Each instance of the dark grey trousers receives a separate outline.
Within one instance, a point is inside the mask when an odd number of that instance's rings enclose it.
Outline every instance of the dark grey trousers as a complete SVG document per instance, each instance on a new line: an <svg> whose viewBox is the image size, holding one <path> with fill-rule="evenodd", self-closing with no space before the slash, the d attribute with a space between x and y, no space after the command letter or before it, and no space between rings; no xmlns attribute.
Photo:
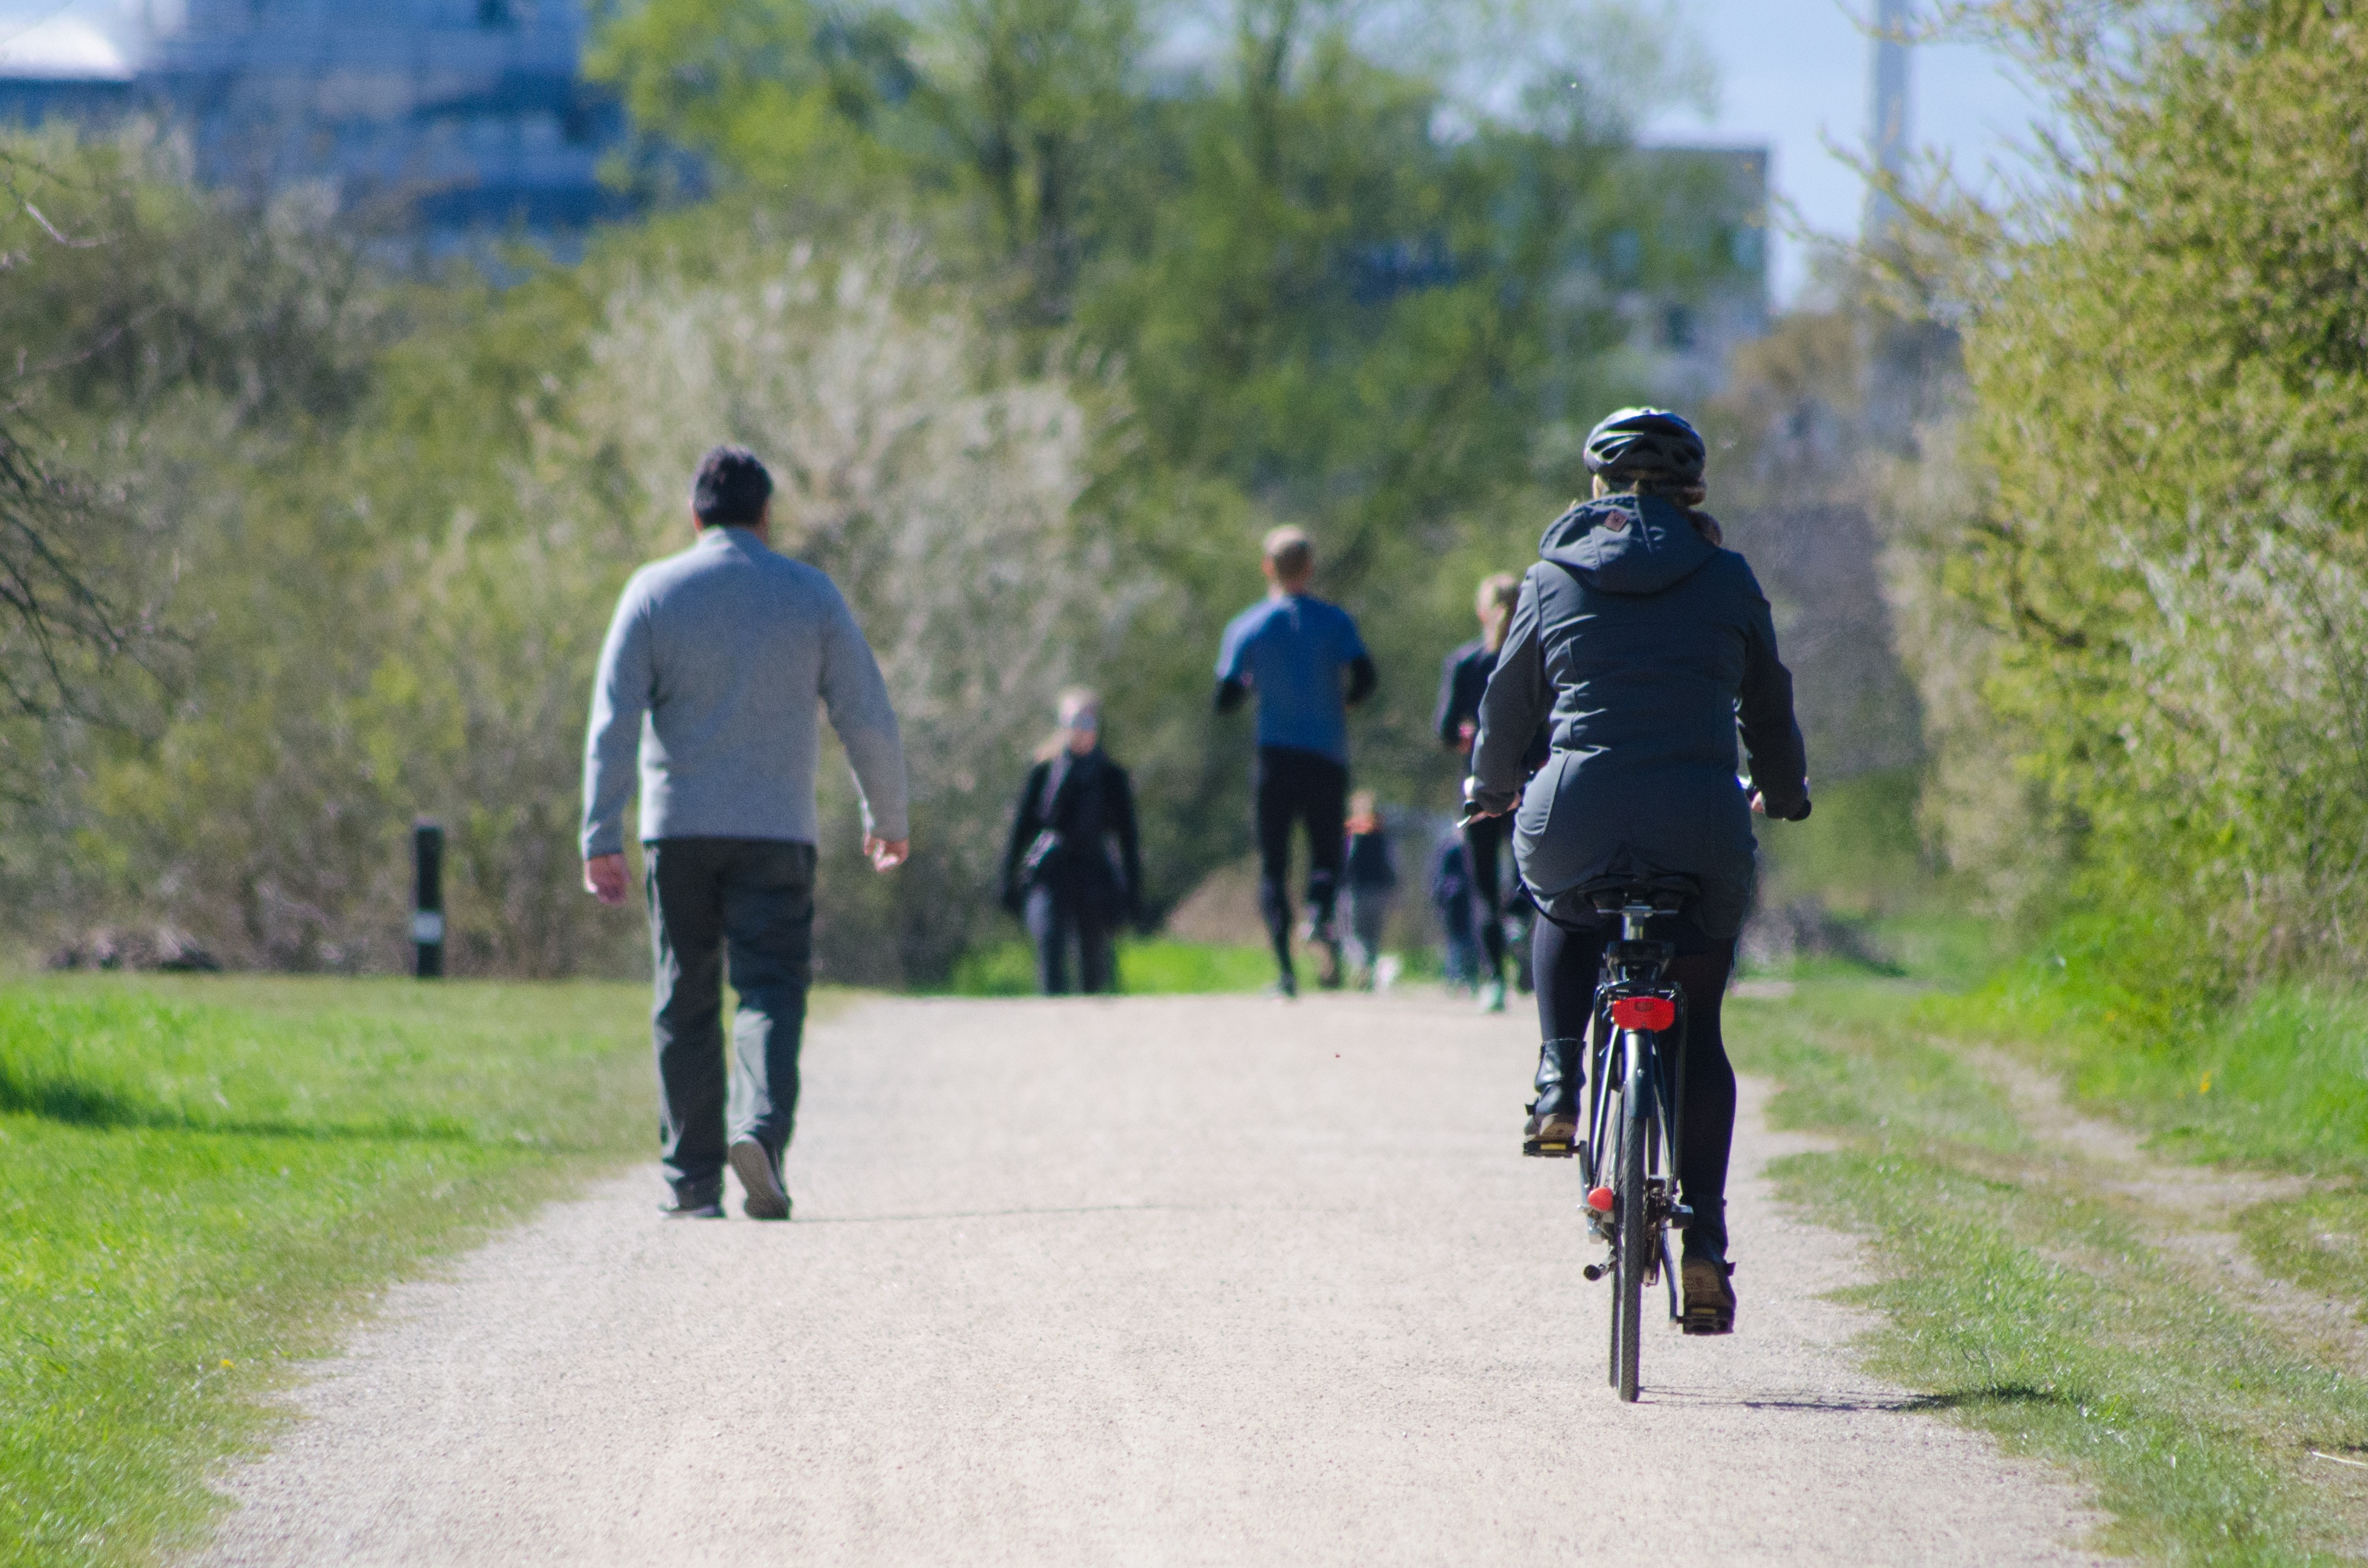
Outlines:
<svg viewBox="0 0 2368 1568"><path fill-rule="evenodd" d="M695 1205L720 1199L727 1143L741 1136L756 1137L778 1160L791 1136L799 1091L799 1055L810 980L815 847L782 840L687 837L658 840L645 846L646 882L654 944L654 1036L660 1091L662 1161L678 1200ZM727 1075L722 1040L723 984L727 966L738 1001L733 1040L735 1069Z"/></svg>

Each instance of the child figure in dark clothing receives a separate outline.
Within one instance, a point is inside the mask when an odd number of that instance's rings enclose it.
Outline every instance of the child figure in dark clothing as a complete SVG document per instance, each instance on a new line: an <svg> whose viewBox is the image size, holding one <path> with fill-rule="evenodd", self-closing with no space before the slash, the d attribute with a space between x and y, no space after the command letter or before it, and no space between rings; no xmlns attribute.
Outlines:
<svg viewBox="0 0 2368 1568"><path fill-rule="evenodd" d="M1224 631L1216 666L1215 710L1228 713L1257 694L1256 830L1260 863L1259 900L1280 971L1274 994L1295 997L1298 986L1291 949L1292 910L1287 888L1292 828L1304 823L1312 863L1306 889L1311 913L1309 934L1324 954L1318 983L1335 988L1343 982L1342 953L1335 910L1342 865L1348 781L1347 709L1362 701L1377 685L1376 669L1349 613L1309 594L1315 562L1312 542L1303 528L1274 528L1264 540L1263 571L1270 585L1267 598L1233 619Z"/></svg>
<svg viewBox="0 0 2368 1568"><path fill-rule="evenodd" d="M1360 790L1350 797L1347 826L1346 879L1349 908L1349 953L1356 986L1365 990L1375 989L1382 944L1398 881L1392 846L1373 793Z"/></svg>
<svg viewBox="0 0 2368 1568"><path fill-rule="evenodd" d="M1444 966L1446 982L1451 990L1474 988L1477 983L1479 951L1474 930L1473 888L1467 869L1465 844L1460 833L1452 830L1440 838L1433 856L1429 881L1429 894L1445 937Z"/></svg>

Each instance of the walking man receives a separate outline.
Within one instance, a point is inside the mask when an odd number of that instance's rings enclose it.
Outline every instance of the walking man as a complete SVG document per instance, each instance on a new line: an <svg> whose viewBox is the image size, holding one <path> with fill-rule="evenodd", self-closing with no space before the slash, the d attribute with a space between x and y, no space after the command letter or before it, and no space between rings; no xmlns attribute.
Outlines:
<svg viewBox="0 0 2368 1568"><path fill-rule="evenodd" d="M818 812L814 794L819 709L825 710L850 761L863 803L866 856L883 873L908 855L905 771L898 725L878 666L844 599L825 574L769 548L770 474L746 449L719 445L702 459L691 490L695 543L683 552L643 567L625 586L605 642L592 700L585 776L585 886L606 905L626 901L623 818L638 765L645 877L655 955L654 1032L660 1089L662 1160L672 1192L670 1217L722 1218L725 1163L742 1181L749 1218L788 1220L791 1204L780 1173L799 1095L799 1057L809 981ZM732 1040L737 1071L727 1115L721 992L726 960L739 1003Z"/></svg>
<svg viewBox="0 0 2368 1568"><path fill-rule="evenodd" d="M1362 702L1378 684L1375 667L1349 613L1307 593L1315 561L1312 542L1304 529L1282 526L1265 537L1263 571L1270 587L1266 599L1233 619L1224 631L1217 665L1216 710L1230 713L1254 690L1257 696L1256 830L1260 861L1260 903L1280 970L1275 994L1295 997L1298 985L1291 949L1292 911L1287 889L1292 825L1304 822L1312 862L1306 892L1311 911L1310 934L1324 950L1319 984L1337 988L1344 975L1335 908L1344 854L1348 771L1346 708Z"/></svg>

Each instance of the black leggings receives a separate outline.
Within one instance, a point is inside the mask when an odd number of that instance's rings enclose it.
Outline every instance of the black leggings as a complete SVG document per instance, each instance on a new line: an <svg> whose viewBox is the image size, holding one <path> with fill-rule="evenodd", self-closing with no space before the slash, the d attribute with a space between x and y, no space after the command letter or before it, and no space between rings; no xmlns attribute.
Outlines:
<svg viewBox="0 0 2368 1568"><path fill-rule="evenodd" d="M1502 981L1507 952L1498 851L1510 835L1513 819L1509 812L1501 816L1475 818L1463 830L1467 869L1472 879L1480 926L1480 936L1490 980Z"/></svg>
<svg viewBox="0 0 2368 1568"><path fill-rule="evenodd" d="M1306 894L1319 928L1329 929L1333 923L1338 884L1344 861L1348 772L1344 766L1323 755L1291 747L1259 747L1255 778L1256 826L1260 864L1259 902L1281 972L1292 973L1290 945L1292 912L1288 890L1292 831L1294 824L1304 821L1309 841L1310 869Z"/></svg>
<svg viewBox="0 0 2368 1568"><path fill-rule="evenodd" d="M1713 1241L1725 1250L1724 1198L1736 1106L1736 1078L1724 1047L1720 1009L1735 955L1735 938L1709 938L1689 915L1655 923L1670 928L1656 935L1674 941L1678 952L1667 974L1685 994L1687 1021L1678 1174L1682 1199L1698 1216L1689 1241ZM1576 931L1541 915L1534 925L1532 951L1537 1001L1544 1040L1583 1037L1594 1008L1595 991L1604 948L1617 934L1617 927ZM1714 1221L1714 1229L1703 1231L1703 1221Z"/></svg>

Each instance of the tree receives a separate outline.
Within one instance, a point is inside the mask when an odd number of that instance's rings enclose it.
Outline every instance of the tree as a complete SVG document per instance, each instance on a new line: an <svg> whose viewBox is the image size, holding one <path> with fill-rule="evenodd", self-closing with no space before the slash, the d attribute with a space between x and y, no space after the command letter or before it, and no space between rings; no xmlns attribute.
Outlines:
<svg viewBox="0 0 2368 1568"><path fill-rule="evenodd" d="M2167 918L2181 955L2223 976L2348 962L2360 948L2368 821L2368 151L2355 132L2368 112L2368 28L2356 6L2223 0L2203 7L1980 7L2056 86L2066 125L2055 179L2020 210L1940 210L1944 233L1975 239L1959 279L1972 409L1964 447L1980 483L1975 513L1944 550L1944 580L1987 632L1978 679L1998 744L2018 756L2078 851L2075 895Z"/></svg>
<svg viewBox="0 0 2368 1568"><path fill-rule="evenodd" d="M40 428L24 391L0 407L0 700L16 719L40 722L95 713L98 684L114 664L137 655L154 633L150 619L126 600L132 588L109 556L120 528L97 487L74 475L52 472L28 433ZM10 253L0 267L25 267L36 253L54 267L64 254L105 244L105 237L78 237L60 231L34 199L60 179L33 156L0 147L0 253ZM67 358L107 352L120 326L77 346L70 340L53 345Z"/></svg>

